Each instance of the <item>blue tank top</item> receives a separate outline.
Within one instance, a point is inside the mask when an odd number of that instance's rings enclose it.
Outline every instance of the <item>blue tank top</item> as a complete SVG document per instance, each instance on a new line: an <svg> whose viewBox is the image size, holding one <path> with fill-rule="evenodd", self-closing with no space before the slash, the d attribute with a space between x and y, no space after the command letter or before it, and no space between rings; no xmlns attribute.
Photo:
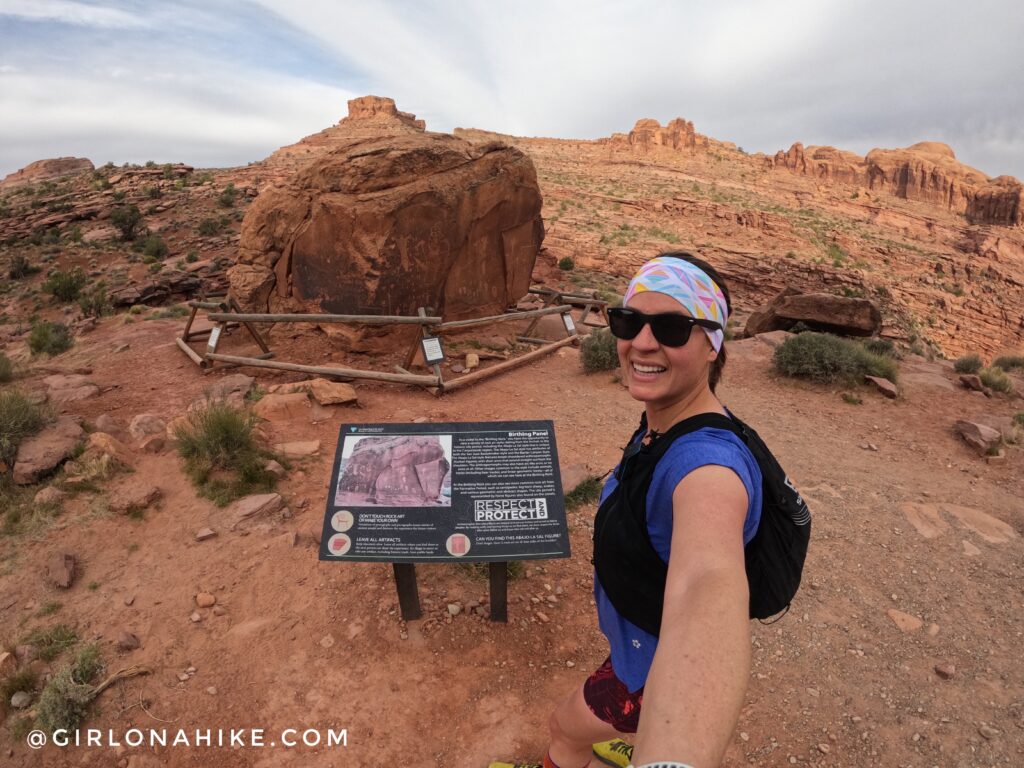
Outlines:
<svg viewBox="0 0 1024 768"><path fill-rule="evenodd" d="M761 514L762 496L762 476L756 460L741 438L727 430L704 428L678 438L656 465L646 499L646 519L652 544L662 560L668 563L673 525L672 495L679 482L693 470L706 465L720 465L733 470L745 485L749 501L743 532L744 546L755 536ZM657 645L658 638L637 627L619 614L608 598L595 575L594 592L600 628L610 643L612 665L617 677L634 693L645 685ZM605 484L601 496L602 504L618 484L613 472Z"/></svg>

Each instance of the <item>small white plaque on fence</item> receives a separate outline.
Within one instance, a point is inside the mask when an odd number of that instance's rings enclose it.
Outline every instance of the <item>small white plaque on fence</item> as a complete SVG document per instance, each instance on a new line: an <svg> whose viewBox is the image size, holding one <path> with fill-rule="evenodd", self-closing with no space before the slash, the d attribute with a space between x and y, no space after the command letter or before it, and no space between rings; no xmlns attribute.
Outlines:
<svg viewBox="0 0 1024 768"><path fill-rule="evenodd" d="M427 337L422 340L422 348L425 360L428 365L438 364L445 359L445 355L441 345L440 337Z"/></svg>

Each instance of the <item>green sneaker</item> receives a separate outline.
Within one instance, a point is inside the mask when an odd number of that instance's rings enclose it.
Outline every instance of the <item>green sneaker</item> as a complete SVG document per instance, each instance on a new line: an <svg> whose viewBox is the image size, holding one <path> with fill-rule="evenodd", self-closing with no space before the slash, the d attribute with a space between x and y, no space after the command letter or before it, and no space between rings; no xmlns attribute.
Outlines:
<svg viewBox="0 0 1024 768"><path fill-rule="evenodd" d="M626 768L630 765L633 751L633 745L619 739L614 739L609 741L594 744L592 750L594 755L598 760L612 768Z"/></svg>

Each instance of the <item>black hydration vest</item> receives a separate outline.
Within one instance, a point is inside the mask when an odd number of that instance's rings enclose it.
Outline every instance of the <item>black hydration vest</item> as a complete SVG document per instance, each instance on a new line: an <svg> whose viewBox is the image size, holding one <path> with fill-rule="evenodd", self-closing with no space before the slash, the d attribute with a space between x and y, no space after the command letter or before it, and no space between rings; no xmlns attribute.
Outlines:
<svg viewBox="0 0 1024 768"><path fill-rule="evenodd" d="M756 459L762 475L762 512L756 534L745 547L745 563L750 595L749 617L765 619L787 609L799 586L810 535L811 519L808 507L756 432L737 418L707 412L685 419L646 445L638 439L647 432L646 413L624 452L615 474L619 485L600 506L595 520L593 560L598 580L615 609L630 622L655 636L659 635L668 567L653 547L646 522L646 499L656 465L678 437L708 427L730 431L740 437Z"/></svg>

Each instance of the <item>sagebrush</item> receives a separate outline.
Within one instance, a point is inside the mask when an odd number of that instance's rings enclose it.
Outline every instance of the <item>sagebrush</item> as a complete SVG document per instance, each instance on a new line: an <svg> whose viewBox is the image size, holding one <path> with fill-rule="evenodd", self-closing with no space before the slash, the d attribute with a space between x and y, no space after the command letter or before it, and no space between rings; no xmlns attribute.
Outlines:
<svg viewBox="0 0 1024 768"><path fill-rule="evenodd" d="M865 375L880 377L895 382L898 374L898 366L893 359L871 352L862 345L830 334L809 331L789 338L776 349L773 362L777 371L788 376L807 379L821 383L835 383L852 384L861 382Z"/></svg>
<svg viewBox="0 0 1024 768"><path fill-rule="evenodd" d="M954 362L954 369L957 373L968 374L978 373L983 366L983 361L979 355L973 353L957 358Z"/></svg>
<svg viewBox="0 0 1024 768"><path fill-rule="evenodd" d="M249 412L223 403L211 402L204 408L190 413L187 423L178 426L175 430L178 452L184 460L187 473L201 495L222 506L237 498L253 492L272 490L277 478L263 468L272 454L259 446L253 433L257 418Z"/></svg>
<svg viewBox="0 0 1024 768"><path fill-rule="evenodd" d="M32 401L20 389L7 389L0 392L0 459L7 467L9 475L13 475L13 469L19 446L25 439L39 432L48 420L48 414L43 408Z"/></svg>
<svg viewBox="0 0 1024 768"><path fill-rule="evenodd" d="M62 353L73 346L74 340L68 327L61 322L39 321L32 325L27 341L29 348L33 355L46 354L52 356Z"/></svg>
<svg viewBox="0 0 1024 768"><path fill-rule="evenodd" d="M607 329L601 328L589 334L582 342L580 348L580 357L584 370L589 373L615 369L619 363L615 338Z"/></svg>

